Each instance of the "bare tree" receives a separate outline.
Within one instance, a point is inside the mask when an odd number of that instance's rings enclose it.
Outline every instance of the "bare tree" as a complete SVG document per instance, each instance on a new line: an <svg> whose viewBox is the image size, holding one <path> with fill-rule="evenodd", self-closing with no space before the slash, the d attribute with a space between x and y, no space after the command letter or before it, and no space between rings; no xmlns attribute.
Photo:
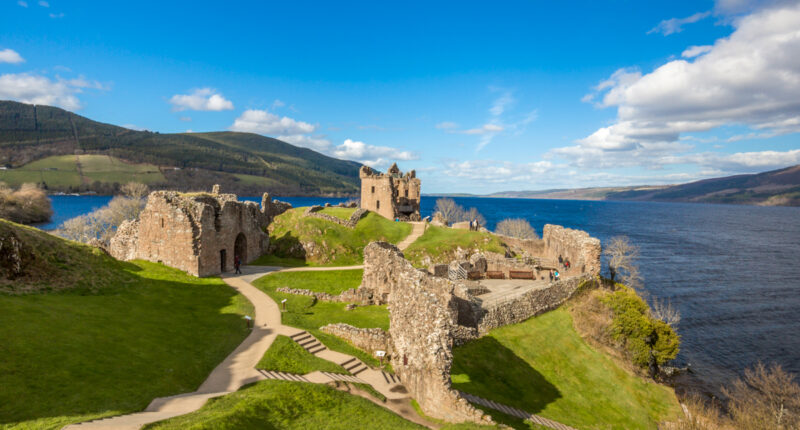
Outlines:
<svg viewBox="0 0 800 430"><path fill-rule="evenodd" d="M463 215L463 208L455 203L454 199L446 198L441 198L436 200L435 212L440 214L443 219L449 224L460 221Z"/></svg>
<svg viewBox="0 0 800 430"><path fill-rule="evenodd" d="M460 221L476 221L481 226L486 226L486 220L483 216L477 209L473 207L465 211L462 210L462 216Z"/></svg>
<svg viewBox="0 0 800 430"><path fill-rule="evenodd" d="M27 224L48 221L53 213L50 200L45 191L35 184L31 183L22 184L18 190L13 190L4 183L0 183L0 217L15 222Z"/></svg>
<svg viewBox="0 0 800 430"><path fill-rule="evenodd" d="M795 375L784 371L778 364L772 364L769 368L759 362L754 368L745 370L743 379L736 380L729 389L723 387L723 392L729 399L728 409L736 427L741 429L764 430L770 429L781 430L800 429L800 387L795 380Z"/></svg>
<svg viewBox="0 0 800 430"><path fill-rule="evenodd" d="M496 228L496 233L507 236L523 239L534 239L538 238L536 232L529 222L521 218L514 219L506 219L499 222Z"/></svg>
<svg viewBox="0 0 800 430"><path fill-rule="evenodd" d="M112 199L107 206L87 214L68 220L56 231L57 235L73 240L86 243L96 239L105 245L109 244L117 229L124 221L137 219L144 208L147 188L134 183L130 183L123 186L123 191L130 197L117 196Z"/></svg>
<svg viewBox="0 0 800 430"><path fill-rule="evenodd" d="M640 288L642 279L636 261L639 255L639 248L631 243L627 236L616 236L611 238L609 244L603 252L609 257L608 263L610 279L614 282L618 274L622 282L633 288Z"/></svg>
<svg viewBox="0 0 800 430"><path fill-rule="evenodd" d="M141 183L133 182L129 182L122 186L120 190L124 195L130 198L142 200L148 195L149 189L147 185Z"/></svg>
<svg viewBox="0 0 800 430"><path fill-rule="evenodd" d="M681 317L679 310L672 305L671 301L658 300L660 299L654 297L651 309L651 313L653 317L675 328L679 324Z"/></svg>

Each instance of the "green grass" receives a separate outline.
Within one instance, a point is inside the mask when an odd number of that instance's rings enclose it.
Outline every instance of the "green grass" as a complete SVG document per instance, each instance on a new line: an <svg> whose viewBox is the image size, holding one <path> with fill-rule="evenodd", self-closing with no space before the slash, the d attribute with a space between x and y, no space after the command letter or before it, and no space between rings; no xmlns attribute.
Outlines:
<svg viewBox="0 0 800 430"><path fill-rule="evenodd" d="M347 430L360 428L381 429L425 429L365 399L322 385L296 382L268 380L247 387L235 393L211 400L197 412L151 425L146 429L213 429L217 430L234 429L299 429L338 429Z"/></svg>
<svg viewBox="0 0 800 430"><path fill-rule="evenodd" d="M259 369L284 372L303 375L316 371L322 371L334 373L347 374L348 372L340 366L327 360L315 356L307 351L301 346L286 336L279 335L275 340L259 362L256 367Z"/></svg>
<svg viewBox="0 0 800 430"><path fill-rule="evenodd" d="M153 398L194 391L208 375L248 334L241 316L253 312L250 303L218 278L196 278L158 264L144 262L118 263L105 275L124 282L96 290L78 289L49 294L0 295L0 393L0 428L59 428L68 423L143 410ZM92 268L85 274L91 276Z"/></svg>
<svg viewBox="0 0 800 430"><path fill-rule="evenodd" d="M129 163L107 155L84 154L86 155L69 155L53 156L34 161L18 168L0 171L0 180L14 186L27 182L43 182L52 188L62 189L70 186L77 187L84 183L91 183L95 181L110 183L116 182L122 184L129 182L138 182L148 184L163 183L167 181L156 165L144 163ZM77 169L80 161L81 170Z"/></svg>
<svg viewBox="0 0 800 430"><path fill-rule="evenodd" d="M493 330L487 336L454 349L454 362L451 373L454 388L552 419L577 428L655 429L658 422L674 418L680 409L672 389L640 378L621 368L608 357L586 344L574 330L571 317L566 309L561 308L521 323Z"/></svg>
<svg viewBox="0 0 800 430"><path fill-rule="evenodd" d="M404 255L417 267L427 265L426 260L430 263L448 263L454 258L456 249L475 249L504 254L505 250L501 241L494 235L487 233L443 227L429 226L423 235L414 242L404 251Z"/></svg>
<svg viewBox="0 0 800 430"><path fill-rule="evenodd" d="M317 292L322 292L337 295L348 289L357 288L361 283L363 275L363 269L354 269L350 270L334 270L318 271L296 272L278 272L265 277L258 281L261 287L273 290L279 287L288 287L300 289L306 289Z"/></svg>
<svg viewBox="0 0 800 430"><path fill-rule="evenodd" d="M321 209L320 213L321 213L333 216L343 220L349 220L349 219L355 211L357 209L349 208L328 207Z"/></svg>
<svg viewBox="0 0 800 430"><path fill-rule="evenodd" d="M399 223L386 219L375 213L369 213L361 219L353 230L332 222L317 218L303 216L304 208L295 208L277 217L270 227L270 237L275 248L274 257L291 259L290 262L304 261L306 265L317 266L345 266L363 264L363 248L372 241L386 241L397 244L411 233L412 227L409 223ZM313 242L315 251L313 255L307 255L299 243ZM258 259L252 264L266 264L267 260ZM325 208L348 211L353 209L336 208ZM280 262L273 257L272 263Z"/></svg>
<svg viewBox="0 0 800 430"><path fill-rule="evenodd" d="M306 279L303 272L290 272L267 275L253 282L253 285L265 292L278 303L287 298L287 310L282 313L282 324L306 330L316 337L330 349L355 356L366 363L377 367L380 363L377 359L337 337L321 332L319 328L330 323L343 322L359 328L381 328L388 331L389 325L389 313L386 306L360 306L353 310L345 311L345 303L338 303L318 301L312 297L281 293L274 290L283 286L293 287L292 278ZM284 275L277 281L269 279L278 275Z"/></svg>
<svg viewBox="0 0 800 430"><path fill-rule="evenodd" d="M263 266L293 267L303 267L316 266L302 258L286 257L282 257L271 254L265 254L249 263L250 265Z"/></svg>

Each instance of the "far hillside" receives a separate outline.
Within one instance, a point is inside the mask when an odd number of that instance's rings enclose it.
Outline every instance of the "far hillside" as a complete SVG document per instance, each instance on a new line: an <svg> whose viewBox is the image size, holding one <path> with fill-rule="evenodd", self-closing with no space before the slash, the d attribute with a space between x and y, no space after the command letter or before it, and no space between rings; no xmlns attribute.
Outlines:
<svg viewBox="0 0 800 430"><path fill-rule="evenodd" d="M0 101L0 167L0 180L13 186L32 181L43 184L51 191L92 191L105 193L130 180L148 183L153 187L182 190L207 189L217 182L226 190L244 195L257 195L265 191L285 195L313 195L342 196L355 195L359 188L359 163L334 158L275 139L255 134L232 132L162 134L148 131L138 131L98 122L55 107Z"/></svg>

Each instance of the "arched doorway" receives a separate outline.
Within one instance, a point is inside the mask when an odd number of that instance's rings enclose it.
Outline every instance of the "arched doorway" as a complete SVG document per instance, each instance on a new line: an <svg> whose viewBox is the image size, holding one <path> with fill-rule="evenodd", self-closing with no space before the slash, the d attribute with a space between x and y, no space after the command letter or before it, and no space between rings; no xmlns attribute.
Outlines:
<svg viewBox="0 0 800 430"><path fill-rule="evenodd" d="M246 237L243 233L239 233L235 239L234 250L234 258L238 257L240 262L244 265L247 261L247 241Z"/></svg>

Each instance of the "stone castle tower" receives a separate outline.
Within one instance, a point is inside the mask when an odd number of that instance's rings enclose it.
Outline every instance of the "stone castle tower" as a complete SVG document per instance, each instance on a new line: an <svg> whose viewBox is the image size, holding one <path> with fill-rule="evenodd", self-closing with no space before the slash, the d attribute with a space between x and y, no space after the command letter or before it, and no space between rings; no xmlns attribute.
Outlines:
<svg viewBox="0 0 800 430"><path fill-rule="evenodd" d="M420 221L420 213L421 181L417 178L414 169L404 175L394 163L389 170L383 174L375 171L367 166L362 166L360 170L361 186L361 208L375 212L389 219L400 219L404 221Z"/></svg>

